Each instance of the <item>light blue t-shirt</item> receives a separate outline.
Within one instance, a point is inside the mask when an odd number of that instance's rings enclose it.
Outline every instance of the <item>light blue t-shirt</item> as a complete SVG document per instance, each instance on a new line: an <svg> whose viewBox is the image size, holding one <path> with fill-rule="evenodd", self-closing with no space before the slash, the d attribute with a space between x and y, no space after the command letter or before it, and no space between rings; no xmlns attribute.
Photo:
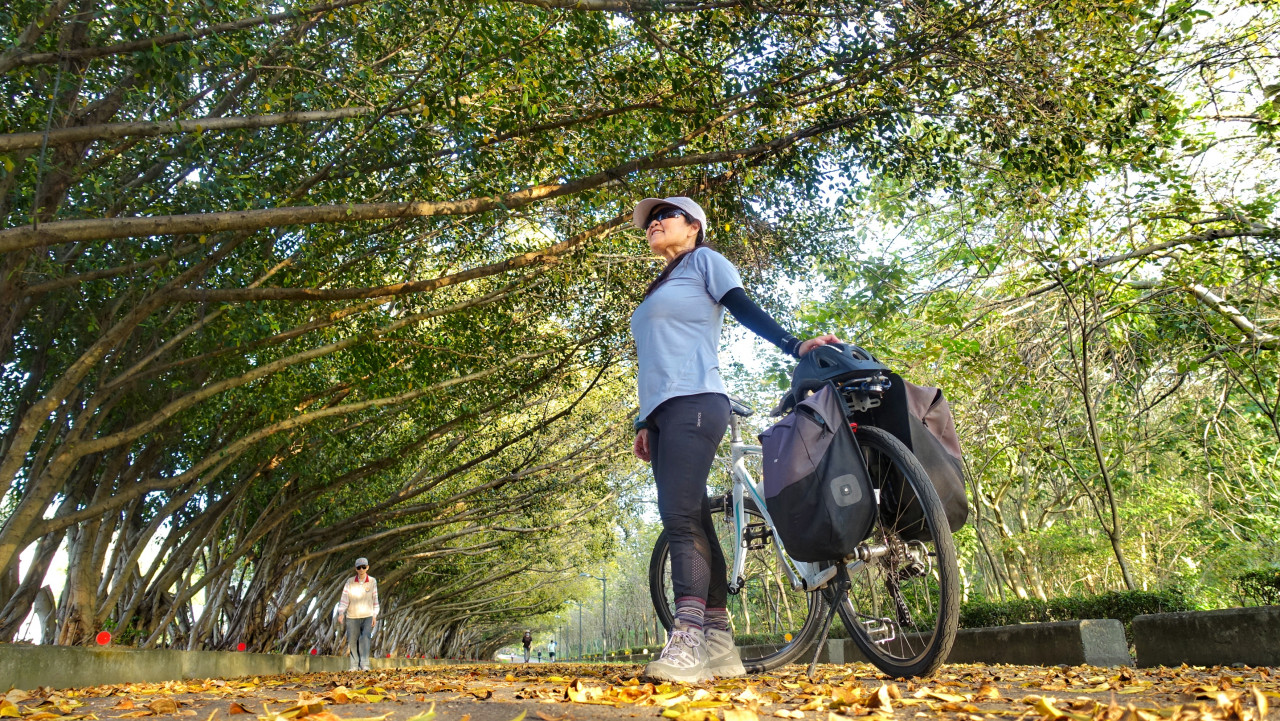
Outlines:
<svg viewBox="0 0 1280 721"><path fill-rule="evenodd" d="M638 393L640 405L639 418L644 420L662 402L674 397L711 392L727 393L718 371L718 349L725 308L717 302L728 292L742 285L738 271L726 258L709 248L701 247L686 256L662 284L639 305L631 317L630 326L638 354Z"/></svg>

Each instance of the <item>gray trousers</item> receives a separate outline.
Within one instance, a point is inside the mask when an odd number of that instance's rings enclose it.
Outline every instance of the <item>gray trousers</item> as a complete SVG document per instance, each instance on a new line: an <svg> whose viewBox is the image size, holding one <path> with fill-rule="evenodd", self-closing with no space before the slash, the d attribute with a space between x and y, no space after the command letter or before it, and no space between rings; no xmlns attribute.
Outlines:
<svg viewBox="0 0 1280 721"><path fill-rule="evenodd" d="M373 617L356 618L346 617L345 622L346 632L349 649L350 665L351 670L370 670L370 654L371 636L373 628Z"/></svg>

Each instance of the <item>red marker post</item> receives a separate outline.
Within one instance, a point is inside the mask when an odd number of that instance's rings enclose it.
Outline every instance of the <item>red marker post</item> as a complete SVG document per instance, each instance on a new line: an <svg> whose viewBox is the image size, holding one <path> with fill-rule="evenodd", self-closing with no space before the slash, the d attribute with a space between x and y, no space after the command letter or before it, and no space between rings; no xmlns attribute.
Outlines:
<svg viewBox="0 0 1280 721"><path fill-rule="evenodd" d="M96 636L96 640L97 644L101 646L105 646L109 644L111 640L111 634L106 631L100 631Z"/></svg>
<svg viewBox="0 0 1280 721"><path fill-rule="evenodd" d="M241 652L245 651L247 647L245 642L240 642L237 646L237 651Z"/></svg>
<svg viewBox="0 0 1280 721"><path fill-rule="evenodd" d="M317 649L313 647L310 651L310 654L313 655L317 655L318 651Z"/></svg>

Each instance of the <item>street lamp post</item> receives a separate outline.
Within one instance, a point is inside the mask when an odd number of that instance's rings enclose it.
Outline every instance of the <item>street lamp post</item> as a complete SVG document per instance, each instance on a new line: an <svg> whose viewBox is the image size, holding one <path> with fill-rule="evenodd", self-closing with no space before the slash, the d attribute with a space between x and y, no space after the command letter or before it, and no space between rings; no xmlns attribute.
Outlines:
<svg viewBox="0 0 1280 721"><path fill-rule="evenodd" d="M583 652L582 614L582 602L575 600L578 606L578 628L579 632L578 639L578 652L577 657L580 662Z"/></svg>
<svg viewBox="0 0 1280 721"><path fill-rule="evenodd" d="M602 653L606 652L607 648L607 575L597 576L586 573L580 573L580 577L588 577L593 578L602 582Z"/></svg>

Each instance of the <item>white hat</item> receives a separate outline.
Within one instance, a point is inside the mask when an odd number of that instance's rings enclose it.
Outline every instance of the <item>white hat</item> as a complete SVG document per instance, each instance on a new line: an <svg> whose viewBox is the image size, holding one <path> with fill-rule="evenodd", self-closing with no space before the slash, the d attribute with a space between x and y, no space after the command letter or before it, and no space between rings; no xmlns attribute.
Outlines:
<svg viewBox="0 0 1280 721"><path fill-rule="evenodd" d="M361 557L357 558L354 565L357 567L362 566L368 566L369 564L367 558Z"/></svg>
<svg viewBox="0 0 1280 721"><path fill-rule="evenodd" d="M633 225L642 230L647 230L647 221L654 208L663 205L669 205L681 209L699 222L705 236L708 226L705 213L699 204L690 198L682 196L675 196L666 198L646 198L638 203L633 212Z"/></svg>

